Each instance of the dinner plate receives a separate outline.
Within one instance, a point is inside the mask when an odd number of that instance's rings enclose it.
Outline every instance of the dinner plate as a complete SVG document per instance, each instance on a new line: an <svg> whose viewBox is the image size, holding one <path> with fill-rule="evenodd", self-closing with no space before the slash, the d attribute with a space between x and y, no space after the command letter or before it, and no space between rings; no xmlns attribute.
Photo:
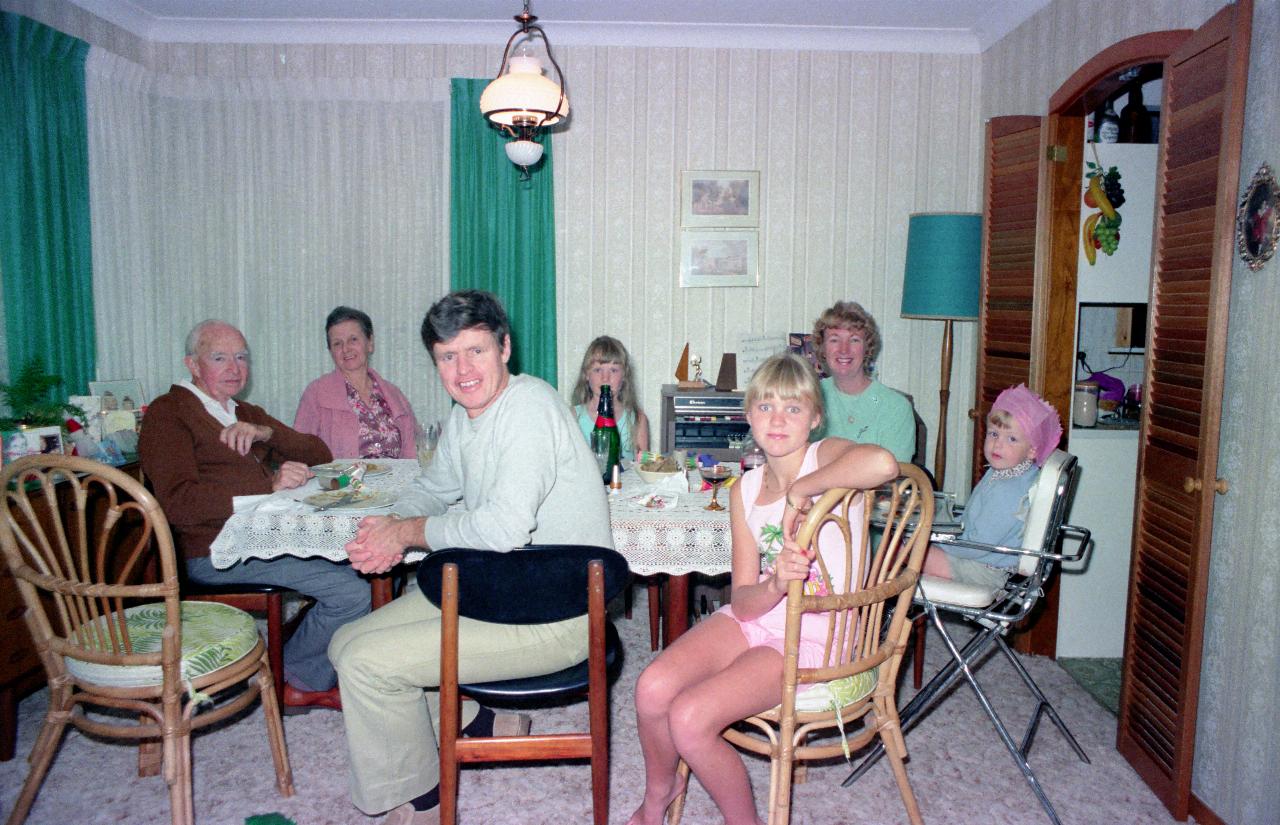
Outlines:
<svg viewBox="0 0 1280 825"><path fill-rule="evenodd" d="M303 499L303 503L316 507L329 507L329 511L357 511L383 508L393 505L397 500L397 496L393 493L385 491L364 491L357 493L354 499L334 506L334 502L338 501L348 494L349 490L342 490L326 491L310 495Z"/></svg>
<svg viewBox="0 0 1280 825"><path fill-rule="evenodd" d="M365 478L383 475L391 472L391 465L364 461L360 462L350 461L335 461L324 464L316 465L309 468L320 478L336 478L355 463L362 463L366 466Z"/></svg>

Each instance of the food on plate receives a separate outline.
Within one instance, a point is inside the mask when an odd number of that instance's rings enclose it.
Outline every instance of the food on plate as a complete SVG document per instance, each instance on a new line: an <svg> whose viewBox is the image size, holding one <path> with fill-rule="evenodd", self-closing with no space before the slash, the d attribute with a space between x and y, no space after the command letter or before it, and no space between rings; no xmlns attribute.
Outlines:
<svg viewBox="0 0 1280 825"><path fill-rule="evenodd" d="M640 469L649 472L677 472L679 469L678 465L673 456L660 456L641 462Z"/></svg>

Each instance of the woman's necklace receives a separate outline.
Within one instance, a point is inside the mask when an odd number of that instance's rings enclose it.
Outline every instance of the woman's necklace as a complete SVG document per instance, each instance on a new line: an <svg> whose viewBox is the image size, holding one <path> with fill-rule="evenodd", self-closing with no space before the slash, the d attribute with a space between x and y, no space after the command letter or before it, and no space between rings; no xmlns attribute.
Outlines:
<svg viewBox="0 0 1280 825"><path fill-rule="evenodd" d="M766 488L772 492L785 493L795 481L794 477L784 485L772 466L768 466L764 481Z"/></svg>
<svg viewBox="0 0 1280 825"><path fill-rule="evenodd" d="M1029 457L1018 464L1008 468L1002 469L993 469L991 472L993 480L1004 480L1014 478L1020 476L1028 470L1032 464L1032 460Z"/></svg>

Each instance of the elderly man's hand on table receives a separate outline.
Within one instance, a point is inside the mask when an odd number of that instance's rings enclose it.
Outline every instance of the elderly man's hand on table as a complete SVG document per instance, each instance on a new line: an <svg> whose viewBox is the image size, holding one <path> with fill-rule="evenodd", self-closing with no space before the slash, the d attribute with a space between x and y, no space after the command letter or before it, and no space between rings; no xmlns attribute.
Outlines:
<svg viewBox="0 0 1280 825"><path fill-rule="evenodd" d="M253 443L270 439L273 434L272 428L265 425L256 425L248 422L239 421L226 427L221 432L220 441L235 450L241 455L247 455Z"/></svg>
<svg viewBox="0 0 1280 825"><path fill-rule="evenodd" d="M272 486L273 492L285 489L292 489L306 483L314 474L306 464L294 461L286 461L278 468L273 477Z"/></svg>
<svg viewBox="0 0 1280 825"><path fill-rule="evenodd" d="M344 547L354 568L361 573L378 574L386 572L401 561L407 547L424 545L426 519L422 517L403 519L396 516L372 516L362 519L358 526L356 537Z"/></svg>

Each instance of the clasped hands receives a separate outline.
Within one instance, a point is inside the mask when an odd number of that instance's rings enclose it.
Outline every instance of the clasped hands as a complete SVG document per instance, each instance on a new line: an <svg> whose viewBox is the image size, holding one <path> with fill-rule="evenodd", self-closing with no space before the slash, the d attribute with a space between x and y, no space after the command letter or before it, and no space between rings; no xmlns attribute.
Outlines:
<svg viewBox="0 0 1280 825"><path fill-rule="evenodd" d="M355 538L344 546L354 569L364 574L378 574L385 573L401 561L407 547L422 545L425 539L425 518L402 518L393 515L365 517L360 521Z"/></svg>

